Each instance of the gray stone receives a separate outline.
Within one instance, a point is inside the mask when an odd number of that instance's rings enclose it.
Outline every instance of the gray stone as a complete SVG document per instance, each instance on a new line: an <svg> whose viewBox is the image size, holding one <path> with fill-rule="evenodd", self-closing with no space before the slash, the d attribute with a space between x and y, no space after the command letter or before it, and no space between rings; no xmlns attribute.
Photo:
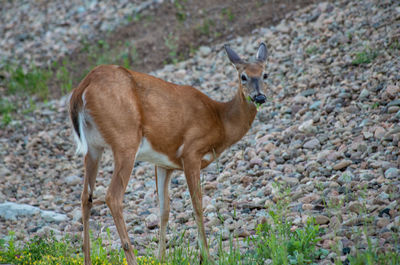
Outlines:
<svg viewBox="0 0 400 265"><path fill-rule="evenodd" d="M202 46L199 48L199 52L201 56L205 57L209 55L210 55L211 51L211 48L207 46Z"/></svg>
<svg viewBox="0 0 400 265"><path fill-rule="evenodd" d="M366 99L369 97L370 93L367 89L363 89L360 94L359 97L361 100Z"/></svg>
<svg viewBox="0 0 400 265"><path fill-rule="evenodd" d="M305 97L310 96L315 94L315 90L313 89L308 89L306 90L301 92L300 95Z"/></svg>
<svg viewBox="0 0 400 265"><path fill-rule="evenodd" d="M11 220L16 221L18 216L19 217L23 217L32 216L40 213L40 209L36 207L30 205L24 204L19 204L12 202L6 202L1 204L0 205L0 216L5 219L7 220Z"/></svg>
<svg viewBox="0 0 400 265"><path fill-rule="evenodd" d="M315 219L315 223L319 225L325 224L329 223L330 219L326 216L322 215L318 215L314 217Z"/></svg>
<svg viewBox="0 0 400 265"><path fill-rule="evenodd" d="M400 176L400 170L396 168L388 168L385 172L385 174L384 172L386 178L390 179L395 178Z"/></svg>
<svg viewBox="0 0 400 265"><path fill-rule="evenodd" d="M40 214L46 221L51 222L55 222L57 223L60 222L68 220L67 215L58 213L52 211L42 210Z"/></svg>
<svg viewBox="0 0 400 265"><path fill-rule="evenodd" d="M72 175L65 178L65 183L69 185L77 185L82 183L83 178L79 177L76 175Z"/></svg>
<svg viewBox="0 0 400 265"><path fill-rule="evenodd" d="M321 101L317 101L315 102L312 104L311 104L309 108L311 109L309 110L316 110L320 108L322 102Z"/></svg>
<svg viewBox="0 0 400 265"><path fill-rule="evenodd" d="M352 161L347 159L345 159L340 161L334 165L333 166L332 168L335 170L340 170L345 168L352 164Z"/></svg>
<svg viewBox="0 0 400 265"><path fill-rule="evenodd" d="M310 140L305 143L304 142L303 148L310 149L315 149L319 147L320 147L320 143L318 139L316 138L314 138Z"/></svg>
<svg viewBox="0 0 400 265"><path fill-rule="evenodd" d="M388 103L387 105L388 107L395 106L400 106L400 99L395 99L397 100L394 100Z"/></svg>
<svg viewBox="0 0 400 265"><path fill-rule="evenodd" d="M341 175L338 179L339 182L342 183L347 183L351 182L354 178L354 174L353 173L349 171L346 171L341 174Z"/></svg>

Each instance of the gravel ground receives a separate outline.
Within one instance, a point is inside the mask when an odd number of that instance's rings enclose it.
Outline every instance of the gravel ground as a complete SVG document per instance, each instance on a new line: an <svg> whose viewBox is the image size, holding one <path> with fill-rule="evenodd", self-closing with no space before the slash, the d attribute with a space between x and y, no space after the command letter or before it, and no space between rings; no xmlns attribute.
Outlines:
<svg viewBox="0 0 400 265"><path fill-rule="evenodd" d="M275 27L255 29L252 35L231 40L231 46L240 54L253 56L260 41L268 43L269 102L262 107L249 133L220 158L219 165L223 171L217 175L217 166L214 162L203 173L203 184L206 230L211 240L211 251L215 253L219 235L226 239L231 232L241 238L254 233L256 224L269 219L268 210L281 196L275 184L290 188L290 203L288 217L295 226L302 226L311 215L327 231L319 245L333 252L320 264L331 264L330 258L336 257L335 248L349 248L352 253L367 246L366 237L358 232L367 227L368 238L382 250L399 248L392 235L397 235L400 223L399 207L400 195L399 165L400 129L400 57L400 7L397 1L340 1L333 3L320 3L292 13ZM75 154L64 98L39 105L35 111L12 123L0 136L0 182L0 202L16 202L67 215L65 217L47 218L39 211L19 216L17 220L7 219L3 216L0 220L0 235L5 236L8 230L18 231L18 236L41 234L53 229L57 234L80 233L80 194L82 187L82 159ZM201 47L193 58L175 65L169 65L151 74L173 82L194 85L214 99L227 100L234 95L237 81L236 73L223 51L223 43L212 47ZM135 247L142 253L148 247L157 245L152 240L158 233L158 209L156 199L153 166L141 162L135 168L125 196L125 218ZM168 235L169 239L186 229L186 238L194 243L197 234L188 192L183 175L179 172L173 177L171 185L171 211ZM119 247L115 227L104 199L113 168L111 154L106 152L98 178L91 227L97 233L105 235L105 228L110 228L115 240L109 243ZM371 63L356 64L361 58ZM219 215L226 221L221 223Z"/></svg>
<svg viewBox="0 0 400 265"><path fill-rule="evenodd" d="M76 0L64 1L60 0L54 1L35 1L23 0L16 4L12 1L2 1L0 8L0 34L2 37L0 40L0 58L4 61L12 61L18 58L18 63L41 65L55 61L72 52L81 45L82 41L90 40L99 35L109 32L119 26L126 24L133 19L135 15L145 9L163 2L163 0L127 1L129 0L112 1L108 0L104 1L93 0L87 1L80 1Z"/></svg>

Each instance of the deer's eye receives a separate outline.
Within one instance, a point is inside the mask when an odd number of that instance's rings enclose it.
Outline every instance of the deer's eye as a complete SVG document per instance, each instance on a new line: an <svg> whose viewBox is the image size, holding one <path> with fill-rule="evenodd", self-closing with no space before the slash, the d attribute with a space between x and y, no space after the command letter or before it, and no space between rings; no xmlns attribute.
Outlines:
<svg viewBox="0 0 400 265"><path fill-rule="evenodd" d="M268 74L266 73L263 74L263 78L265 81L268 77Z"/></svg>
<svg viewBox="0 0 400 265"><path fill-rule="evenodd" d="M246 82L248 80L247 75L243 73L241 76L241 78L242 82Z"/></svg>

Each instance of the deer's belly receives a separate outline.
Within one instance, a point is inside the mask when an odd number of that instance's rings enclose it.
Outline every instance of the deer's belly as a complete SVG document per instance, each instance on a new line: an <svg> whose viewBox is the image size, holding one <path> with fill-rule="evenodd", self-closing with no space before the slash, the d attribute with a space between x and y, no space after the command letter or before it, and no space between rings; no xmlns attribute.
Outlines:
<svg viewBox="0 0 400 265"><path fill-rule="evenodd" d="M136 160L149 162L159 166L170 168L179 168L179 166L169 160L168 156L162 153L155 151L152 147L149 141L144 137L143 137L135 158Z"/></svg>

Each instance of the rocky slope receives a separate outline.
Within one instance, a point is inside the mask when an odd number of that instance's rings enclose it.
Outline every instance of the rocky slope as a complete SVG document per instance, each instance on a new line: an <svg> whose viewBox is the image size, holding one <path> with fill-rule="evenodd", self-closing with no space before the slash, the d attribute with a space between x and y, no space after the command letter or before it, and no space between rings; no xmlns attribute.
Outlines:
<svg viewBox="0 0 400 265"><path fill-rule="evenodd" d="M0 41L0 57L5 61L12 61L18 59L18 63L31 64L40 65L55 61L70 53L75 49L79 47L82 42L93 39L97 35L109 32L117 27L128 23L134 16L150 6L159 4L163 0L131 1L102 1L92 0L83 2L81 1L19 1L18 5L10 1L5 1L0 7L0 17L1 21L0 34L2 37Z"/></svg>
<svg viewBox="0 0 400 265"><path fill-rule="evenodd" d="M366 227L369 239L383 250L397 247L393 235L397 234L400 223L399 207L400 193L399 167L400 111L400 57L400 7L396 1L351 1L341 0L334 3L320 3L290 14L275 27L255 29L252 35L233 40L230 45L240 54L252 57L260 41L268 44L269 60L266 69L269 74L269 101L261 108L249 133L218 160L223 173L217 173L217 164L213 163L203 173L203 187L207 235L211 238L211 249L215 253L217 240L221 234L226 239L231 232L240 237L245 237L253 233L257 223L268 221L268 208L281 198L281 190L289 186L291 201L287 215L295 226L301 226L310 217L314 216L319 224L327 229L320 246L332 250L329 258L321 263L330 264L330 259L337 255L334 249L350 248L351 253L366 247L366 238L360 231ZM2 237L10 230L18 231L19 235L43 233L50 229L55 230L57 234L78 233L80 229L80 194L82 186L82 159L75 156L64 97L39 106L34 112L14 122L1 133L0 150L0 200L27 204L66 215L68 219L48 220L38 213L19 217L17 221L0 217L0 232ZM236 70L229 64L221 44L214 47L202 47L192 59L173 65L168 65L152 74L173 82L194 85L214 99L226 101L234 94L237 82ZM136 164L125 197L125 216L135 247L141 251L155 244L152 240L157 234L158 209L156 200L153 167L144 163ZM186 237L193 243L197 233L188 192L182 173L177 172L171 182L171 211L168 235L169 239L186 229ZM108 226L117 240L116 229L104 198L113 168L111 153L106 153L98 177L91 225L93 230L103 234ZM112 244L119 245L116 239Z"/></svg>

